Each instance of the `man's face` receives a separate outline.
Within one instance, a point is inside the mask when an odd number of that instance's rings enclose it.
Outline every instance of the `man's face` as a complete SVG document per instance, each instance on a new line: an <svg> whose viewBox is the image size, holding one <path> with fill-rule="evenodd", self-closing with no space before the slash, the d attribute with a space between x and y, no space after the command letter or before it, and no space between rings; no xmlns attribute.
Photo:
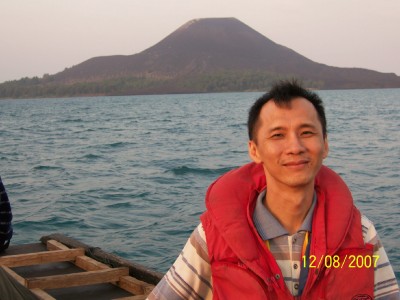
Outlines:
<svg viewBox="0 0 400 300"><path fill-rule="evenodd" d="M326 138L324 138L322 128L317 112L311 102L303 98L296 98L291 101L290 107L279 107L271 100L264 105L261 110L255 135L256 139L253 141L249 141L249 153L251 158L257 163L262 163L264 168L268 186L274 185L279 188L303 188L314 184L314 179L320 168L323 160L328 155L328 143Z"/></svg>

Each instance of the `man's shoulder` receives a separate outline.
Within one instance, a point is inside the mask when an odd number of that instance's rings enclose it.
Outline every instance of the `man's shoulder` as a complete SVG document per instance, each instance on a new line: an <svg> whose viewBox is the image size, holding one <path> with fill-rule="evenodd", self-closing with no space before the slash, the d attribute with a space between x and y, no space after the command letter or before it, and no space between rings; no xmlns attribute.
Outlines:
<svg viewBox="0 0 400 300"><path fill-rule="evenodd" d="M374 225L372 221L365 215L361 213L361 221L362 227L368 229L372 227L374 227Z"/></svg>
<svg viewBox="0 0 400 300"><path fill-rule="evenodd" d="M380 242L379 241L378 235L373 222L365 215L363 214L361 214L361 223L363 238L365 243L370 243L375 245Z"/></svg>

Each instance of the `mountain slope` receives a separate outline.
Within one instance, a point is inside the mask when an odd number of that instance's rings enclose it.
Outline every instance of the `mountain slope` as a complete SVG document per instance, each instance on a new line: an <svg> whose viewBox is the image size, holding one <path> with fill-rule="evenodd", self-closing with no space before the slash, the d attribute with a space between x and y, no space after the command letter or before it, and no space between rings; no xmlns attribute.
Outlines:
<svg viewBox="0 0 400 300"><path fill-rule="evenodd" d="M239 21L232 18L223 19L203 19L190 21L152 47L138 54L127 56L114 56L93 58L56 75L57 80L80 79L92 79L102 77L109 77L132 74L150 74L154 73L158 76L173 76L191 73L201 73L225 70L265 70L281 72L293 71L293 67L297 68L311 66L312 62L306 58L285 47L278 45Z"/></svg>
<svg viewBox="0 0 400 300"><path fill-rule="evenodd" d="M57 86L59 93L68 95L87 94L125 94L235 91L250 90L264 90L276 78L296 77L302 79L308 86L318 88L377 88L400 87L400 76L358 68L339 68L317 63L284 46L277 44L235 18L194 19L179 28L155 45L138 54L124 56L120 55L93 58L61 72L36 81L37 90L52 93L51 87ZM4 95L0 84L0 97Z"/></svg>

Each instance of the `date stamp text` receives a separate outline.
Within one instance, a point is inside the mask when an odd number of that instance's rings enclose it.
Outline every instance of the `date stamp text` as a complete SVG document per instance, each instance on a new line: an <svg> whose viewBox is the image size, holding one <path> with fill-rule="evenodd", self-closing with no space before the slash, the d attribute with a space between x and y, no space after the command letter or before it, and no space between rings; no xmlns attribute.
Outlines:
<svg viewBox="0 0 400 300"><path fill-rule="evenodd" d="M314 255L310 255L308 261L306 256L302 256L303 264L303 268L319 268L323 267L328 268L345 268L343 267L350 268L375 268L379 259L379 255L347 255L343 256L335 255L328 255L322 256L318 258Z"/></svg>

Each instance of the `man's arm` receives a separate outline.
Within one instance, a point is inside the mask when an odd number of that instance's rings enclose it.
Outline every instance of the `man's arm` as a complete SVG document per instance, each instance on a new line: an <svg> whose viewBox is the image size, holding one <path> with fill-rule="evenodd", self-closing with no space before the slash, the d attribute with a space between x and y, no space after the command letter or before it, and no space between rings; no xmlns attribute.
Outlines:
<svg viewBox="0 0 400 300"><path fill-rule="evenodd" d="M152 300L165 300L202 299L212 299L212 293L211 270L205 238L205 233L201 223L193 232L187 242L184 248L173 265L154 289L149 295L147 299Z"/></svg>
<svg viewBox="0 0 400 300"><path fill-rule="evenodd" d="M366 217L362 216L361 222L362 220L363 235L365 243L369 243L374 245L374 256L379 257L377 261L377 265L375 269L374 276L374 299L385 300L396 300L400 299L399 289L396 278L389 260L385 250L381 242L374 226L372 222Z"/></svg>

